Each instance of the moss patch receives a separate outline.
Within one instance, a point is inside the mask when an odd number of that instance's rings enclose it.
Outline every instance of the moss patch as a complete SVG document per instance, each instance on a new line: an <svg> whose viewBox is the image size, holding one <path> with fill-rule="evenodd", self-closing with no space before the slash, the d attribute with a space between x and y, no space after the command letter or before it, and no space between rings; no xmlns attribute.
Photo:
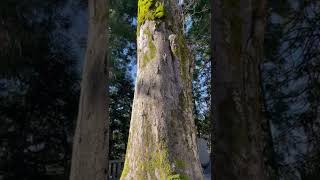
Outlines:
<svg viewBox="0 0 320 180"><path fill-rule="evenodd" d="M157 179L157 175L160 180L168 180L166 179L173 180L175 179L180 180L187 180L187 177L176 173L172 166L173 162L177 168L183 170L186 164L181 160L174 160L174 162L170 161L169 154L169 149L165 141L166 140L161 140L159 144L154 141L153 135L151 131L151 122L150 118L148 114L144 114L142 120L143 125L144 123L144 129L142 133L143 139L143 147L146 147L146 149L141 151L137 154L136 153L137 159L137 167L135 177L138 180L143 180L151 178L152 179ZM128 160L126 159L123 172L121 178L122 179L126 178L130 170L128 164ZM127 153L129 152L130 146L127 147Z"/></svg>
<svg viewBox="0 0 320 180"><path fill-rule="evenodd" d="M152 118L147 112L142 114L142 122L143 126L142 133L143 139L142 141L143 145L138 147L145 147L133 155L136 156L135 160L137 163L137 169L132 170L135 171L134 178L138 180L153 179L168 180L188 180L189 178L185 175L177 173L177 171L182 173L186 166L185 161L178 159L170 158L169 148L167 144L166 139L161 139L160 142L156 142L153 134L152 133ZM129 136L126 158L123 171L120 179L126 179L131 170L129 164L128 153L130 153L130 149L134 148L131 143L131 139ZM175 165L175 168L172 166Z"/></svg>
<svg viewBox="0 0 320 180"><path fill-rule="evenodd" d="M121 174L120 180L121 180L125 177L126 177L129 172L128 157L128 153L130 150L131 145L130 138L129 138L126 152L127 152L126 154L124 166L123 170Z"/></svg>
<svg viewBox="0 0 320 180"><path fill-rule="evenodd" d="M138 27L137 25L138 30L137 32L139 33L140 26L147 20L153 20L160 19L164 17L165 17L165 12L164 3L161 2L156 0L138 0L138 18L137 16L138 23Z"/></svg>
<svg viewBox="0 0 320 180"><path fill-rule="evenodd" d="M157 50L155 45L154 44L152 39L152 35L149 29L144 30L144 32L147 36L148 38L148 48L149 52L144 54L143 55L142 63L142 67L145 67L147 63L151 60L155 58Z"/></svg>
<svg viewBox="0 0 320 180"><path fill-rule="evenodd" d="M159 143L155 143L151 130L151 120L147 113L143 115L143 120L144 128L142 133L143 137L143 147L146 147L146 149L140 152L142 154L137 154L138 158L139 157L137 166L138 166L136 177L138 180L142 179L140 180L148 179L148 177L153 178L151 179L156 179L156 172L157 170L160 177L160 179L165 179L171 174L172 174L171 164L169 158L169 152L168 148L165 144L164 140Z"/></svg>
<svg viewBox="0 0 320 180"><path fill-rule="evenodd" d="M155 147L157 147L155 152L148 153L146 158L142 161L140 162L138 166L141 172L141 174L140 178L147 178L145 177L147 173L152 177L156 177L155 173L156 169L159 173L160 177L160 179L164 179L169 176L172 172L171 165L170 165L168 148L161 143L161 145L156 145L154 144Z"/></svg>
<svg viewBox="0 0 320 180"><path fill-rule="evenodd" d="M120 180L121 180L125 177L126 177L129 171L128 162L128 160L125 160L124 168L123 169Z"/></svg>
<svg viewBox="0 0 320 180"><path fill-rule="evenodd" d="M173 174L175 175L171 175L166 179L169 180L188 180L189 179L186 175L178 174Z"/></svg>
<svg viewBox="0 0 320 180"><path fill-rule="evenodd" d="M175 160L176 167L179 169L185 169L186 165L184 161L182 160Z"/></svg>
<svg viewBox="0 0 320 180"><path fill-rule="evenodd" d="M186 80L187 78L187 69L186 65L190 54L188 50L188 48L183 36L183 33L181 32L180 31L177 37L177 44L176 48L173 49L173 54L179 59L180 63L180 73L183 80Z"/></svg>

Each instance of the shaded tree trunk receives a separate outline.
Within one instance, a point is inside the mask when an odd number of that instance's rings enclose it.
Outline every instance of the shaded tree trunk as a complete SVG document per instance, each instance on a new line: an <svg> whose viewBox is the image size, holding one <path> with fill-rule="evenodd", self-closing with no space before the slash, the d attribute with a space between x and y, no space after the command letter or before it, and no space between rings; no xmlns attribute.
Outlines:
<svg viewBox="0 0 320 180"><path fill-rule="evenodd" d="M128 143L124 168L121 179L147 179L151 180L158 179L194 179L199 180L203 179L200 162L197 154L196 135L196 131L192 111L192 91L191 86L193 61L189 50L183 36L182 25L180 21L180 10L175 0L165 1L138 0L138 29L137 40L138 54L137 75Z"/></svg>
<svg viewBox="0 0 320 180"><path fill-rule="evenodd" d="M70 180L106 180L108 160L108 127L109 123L108 119L107 96L107 72L105 72L107 66L106 64L107 36L106 32L107 28L106 24L107 18L107 5L106 0L89 0L89 9L89 21L88 40L85 60L81 88L81 93L80 97L78 117L74 139Z"/></svg>
<svg viewBox="0 0 320 180"><path fill-rule="evenodd" d="M214 66L215 70L213 75L214 95L213 99L214 105L215 136L213 173L216 180L246 179L259 180L275 179L274 170L268 159L270 156L270 140L272 143L269 124L265 117L263 104L263 97L260 84L260 65L263 59L264 28L266 19L265 0L258 1L240 0L213 0L213 30Z"/></svg>

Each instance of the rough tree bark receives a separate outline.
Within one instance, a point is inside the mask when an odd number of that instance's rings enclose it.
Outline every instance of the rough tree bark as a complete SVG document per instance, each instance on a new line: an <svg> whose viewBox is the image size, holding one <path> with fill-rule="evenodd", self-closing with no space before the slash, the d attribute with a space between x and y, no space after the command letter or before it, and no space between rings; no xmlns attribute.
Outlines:
<svg viewBox="0 0 320 180"><path fill-rule="evenodd" d="M265 0L213 0L213 31L214 65L213 84L214 90L213 103L215 128L214 133L215 136L213 173L216 180L232 180L237 179L242 180L246 179L259 180L275 179L274 172L275 172L268 159L272 150L269 145L271 139L269 125L264 115L263 100L260 83L260 65L263 59L263 54L264 32L266 17Z"/></svg>
<svg viewBox="0 0 320 180"><path fill-rule="evenodd" d="M121 178L123 180L140 179L144 180L167 179L194 179L199 180L203 179L200 162L197 153L195 124L192 115L192 101L191 86L193 61L189 50L183 36L182 22L180 22L180 10L175 0L166 1L154 0L138 0L138 16L137 43L138 53L137 75L127 151L125 163Z"/></svg>
<svg viewBox="0 0 320 180"><path fill-rule="evenodd" d="M107 4L106 0L89 0L88 3L89 18L88 40L85 60L82 79L78 117L74 139L70 180L103 180L107 178L106 173L108 161L107 157L108 153L108 125L107 90L107 67L106 63L107 37L106 31L107 11Z"/></svg>

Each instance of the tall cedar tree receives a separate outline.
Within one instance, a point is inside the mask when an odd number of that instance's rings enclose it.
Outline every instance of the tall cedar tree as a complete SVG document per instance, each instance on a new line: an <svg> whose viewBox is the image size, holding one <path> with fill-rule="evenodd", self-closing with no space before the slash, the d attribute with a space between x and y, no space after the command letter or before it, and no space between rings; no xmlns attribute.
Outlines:
<svg viewBox="0 0 320 180"><path fill-rule="evenodd" d="M81 87L81 91L77 124L74 139L71 167L70 180L107 179L108 151L108 141L109 133L108 129L109 123L108 117L107 98L106 94L107 90L107 75L108 70L106 65L107 37L106 29L107 21L107 4L106 0L91 0L88 7L89 15L89 20L88 41L84 67Z"/></svg>
<svg viewBox="0 0 320 180"><path fill-rule="evenodd" d="M181 20L181 8L175 0L166 1L154 0L138 0L138 7L137 47L138 51L137 75L134 98L125 163L121 179L195 179L199 180L203 179L202 171L197 154L196 135L196 131L193 117L192 92L192 82L193 60L187 45L183 36L183 28Z"/></svg>
<svg viewBox="0 0 320 180"><path fill-rule="evenodd" d="M255 179L266 180L275 178L272 166L266 161L272 152L271 139L269 124L265 117L264 112L260 80L260 65L263 59L263 50L266 15L265 4L266 0L256 1L251 1L243 0L239 1L229 0L213 0L213 50L214 67L213 84L214 93L213 93L215 129L214 160L213 172L215 179L219 180L244 179Z"/></svg>

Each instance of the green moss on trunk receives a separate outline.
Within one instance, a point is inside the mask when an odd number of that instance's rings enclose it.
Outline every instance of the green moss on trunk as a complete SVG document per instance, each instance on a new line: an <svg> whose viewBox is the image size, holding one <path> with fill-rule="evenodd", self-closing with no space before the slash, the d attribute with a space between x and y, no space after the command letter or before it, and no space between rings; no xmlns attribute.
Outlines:
<svg viewBox="0 0 320 180"><path fill-rule="evenodd" d="M136 177L134 177L138 180L145 180L149 178L156 179L158 174L160 180L188 180L188 177L186 175L175 173L177 172L173 169L173 165L179 169L184 169L186 165L184 161L175 159L174 161L171 161L169 157L169 150L166 142L163 139L159 144L154 140L153 135L151 131L151 120L147 113L143 115L143 122L144 126L142 134L144 139L143 143L143 147L146 147L147 152L145 151L141 151L142 154L136 155L143 158L137 161ZM126 162L125 162L123 171L120 180L124 179L130 171L130 167L128 165L128 157L126 157ZM131 148L128 146L127 151ZM129 141L128 145L131 143ZM158 172L156 175L156 171Z"/></svg>
<svg viewBox="0 0 320 180"><path fill-rule="evenodd" d="M137 21L138 19L138 24L137 28L138 28L137 32L139 33L140 27L146 20L154 20L163 18L165 16L165 12L164 3L156 0L139 0L138 3L138 14Z"/></svg>
<svg viewBox="0 0 320 180"><path fill-rule="evenodd" d="M189 178L185 175L179 174L175 174L170 176L166 179L169 180L189 180Z"/></svg>
<svg viewBox="0 0 320 180"><path fill-rule="evenodd" d="M148 38L148 53L143 54L142 63L142 67L145 67L147 63L151 60L155 58L157 50L155 45L154 44L152 39L152 35L149 29L144 30L144 32L147 36Z"/></svg>
<svg viewBox="0 0 320 180"><path fill-rule="evenodd" d="M126 153L125 161L122 173L120 179L121 180L123 180L123 177L126 177L129 171L128 159L128 154ZM129 152L131 147L131 141L129 136L127 147L126 152Z"/></svg>
<svg viewBox="0 0 320 180"><path fill-rule="evenodd" d="M187 65L187 61L188 61L190 57L190 53L189 53L187 45L184 39L183 34L182 32L179 32L177 38L177 47L173 49L173 54L179 59L180 63L180 73L183 80L186 80L187 78L187 72L188 68Z"/></svg>

